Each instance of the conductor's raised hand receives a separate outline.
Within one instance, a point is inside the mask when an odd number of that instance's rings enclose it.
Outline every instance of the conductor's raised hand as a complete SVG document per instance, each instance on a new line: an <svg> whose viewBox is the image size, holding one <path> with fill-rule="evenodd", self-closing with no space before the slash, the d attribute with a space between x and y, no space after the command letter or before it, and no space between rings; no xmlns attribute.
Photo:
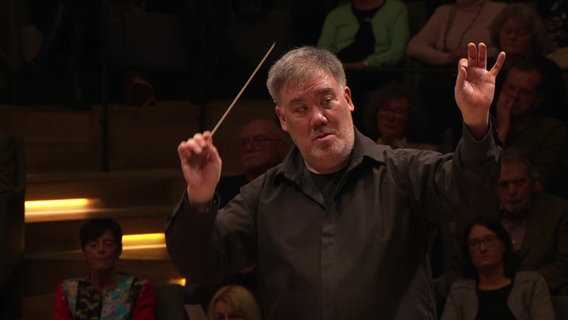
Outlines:
<svg viewBox="0 0 568 320"><path fill-rule="evenodd" d="M197 133L191 138L180 143L178 147L178 153L184 177L188 185L187 189L190 202L195 205L207 205L213 198L215 190L220 178L222 166L222 161L215 146L213 144L211 132L206 131L203 133Z"/></svg>
<svg viewBox="0 0 568 320"><path fill-rule="evenodd" d="M455 87L455 96L456 102L461 111L463 118L465 124L474 137L480 138L487 132L488 126L489 111L494 95L496 77L502 67L505 60L505 53L501 52L498 56L497 60L491 70L487 71L487 49L485 43L479 43L478 47L473 43L468 43L467 58L463 58L459 61L458 68L458 74Z"/></svg>

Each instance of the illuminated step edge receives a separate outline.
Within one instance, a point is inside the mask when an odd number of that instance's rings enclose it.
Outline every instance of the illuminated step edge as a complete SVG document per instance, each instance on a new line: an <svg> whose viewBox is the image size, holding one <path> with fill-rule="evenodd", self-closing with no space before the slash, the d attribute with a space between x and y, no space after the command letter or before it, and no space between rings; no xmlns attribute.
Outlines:
<svg viewBox="0 0 568 320"><path fill-rule="evenodd" d="M72 199L59 199L41 200L25 201L25 222L38 222L63 220L71 218L76 219L84 219L88 217L88 212L97 212L96 205L100 202L96 199L80 198L74 198Z"/></svg>
<svg viewBox="0 0 568 320"><path fill-rule="evenodd" d="M125 260L169 260L169 255L168 255L165 243L165 238L163 233L151 233L147 234L143 234L123 235L123 251L120 259ZM25 254L26 259L27 258L63 260L74 260L85 259L81 251L82 250L65 250L63 251L53 251Z"/></svg>
<svg viewBox="0 0 568 320"><path fill-rule="evenodd" d="M99 199L60 199L56 200L26 201L25 219L25 223L43 222L73 220L84 220L89 218L104 217L138 216L139 217L143 216L158 215L166 217L171 211L172 207L168 205L158 205L130 207L104 207Z"/></svg>

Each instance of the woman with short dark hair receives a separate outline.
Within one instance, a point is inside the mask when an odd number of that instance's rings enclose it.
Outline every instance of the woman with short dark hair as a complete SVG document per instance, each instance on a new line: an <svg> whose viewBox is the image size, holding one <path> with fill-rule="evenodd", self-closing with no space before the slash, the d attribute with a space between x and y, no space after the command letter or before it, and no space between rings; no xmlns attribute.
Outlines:
<svg viewBox="0 0 568 320"><path fill-rule="evenodd" d="M82 252L86 259L89 269L89 273L86 277L69 279L64 280L58 283L56 294L55 315L55 320L78 319L106 319L110 320L127 319L154 319L155 291L153 283L146 279L117 272L117 265L122 249L122 231L120 226L116 221L109 219L90 219L82 227L80 231L80 237Z"/></svg>

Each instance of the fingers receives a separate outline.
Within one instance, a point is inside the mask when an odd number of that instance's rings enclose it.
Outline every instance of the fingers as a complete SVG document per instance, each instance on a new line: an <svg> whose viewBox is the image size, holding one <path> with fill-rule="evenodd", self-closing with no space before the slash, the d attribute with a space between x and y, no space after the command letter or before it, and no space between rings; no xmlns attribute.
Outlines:
<svg viewBox="0 0 568 320"><path fill-rule="evenodd" d="M497 76L497 75L500 71L502 68L506 58L506 56L505 52L501 51L499 54L496 62L490 71L490 74L493 76Z"/></svg>
<svg viewBox="0 0 568 320"><path fill-rule="evenodd" d="M479 43L478 48L478 55L477 59L478 63L478 67L481 68L486 69L487 63L487 48L485 44L483 43Z"/></svg>
<svg viewBox="0 0 568 320"><path fill-rule="evenodd" d="M475 44L470 42L468 45L468 55L467 59L469 67L474 67L478 66L478 55L477 48Z"/></svg>
<svg viewBox="0 0 568 320"><path fill-rule="evenodd" d="M462 89L467 75L467 70L469 63L469 59L463 58L459 60L458 67L458 72L456 82L456 89L458 88Z"/></svg>
<svg viewBox="0 0 568 320"><path fill-rule="evenodd" d="M486 45L482 42L476 46L475 44L470 42L467 47L467 51L468 61L470 67L477 67L481 68L486 69L487 65L487 49Z"/></svg>
<svg viewBox="0 0 568 320"><path fill-rule="evenodd" d="M199 156L207 153L209 148L214 148L214 147L210 130L203 133L196 133L193 137L181 142L178 146L178 154L181 160L186 160L194 156Z"/></svg>

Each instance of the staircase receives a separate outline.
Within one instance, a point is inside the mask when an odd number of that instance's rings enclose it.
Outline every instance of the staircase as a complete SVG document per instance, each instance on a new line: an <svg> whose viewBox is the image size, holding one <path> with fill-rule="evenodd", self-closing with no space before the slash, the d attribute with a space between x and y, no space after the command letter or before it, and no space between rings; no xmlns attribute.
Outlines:
<svg viewBox="0 0 568 320"><path fill-rule="evenodd" d="M22 297L22 319L53 319L54 294L57 282L62 279L86 275L87 267L80 250L79 230L85 219L95 217L113 218L119 222L125 235L163 233L165 220L176 204L185 186L179 167L176 149L179 142L200 130L199 120L200 112L208 129L213 128L229 104L229 101L215 101L203 108L181 101L159 101L151 107L141 108L133 106L111 105L108 111L108 170L103 170L102 141L104 127L102 119L103 111L100 106L87 110L73 110L49 106L0 106L0 124L11 132L23 137L26 149L27 182L26 201L56 199L89 199L88 207L46 211L39 215L31 215L32 209L26 209L25 244L23 260L19 272L19 293ZM162 236L147 248L129 248L126 243L118 266L121 271L145 277L160 285L181 279L170 260ZM215 142L223 159L223 174L235 174L241 170L237 160L236 138L241 126L252 117L273 117L273 107L269 101L240 101L215 135Z"/></svg>
<svg viewBox="0 0 568 320"><path fill-rule="evenodd" d="M140 171L102 173L98 172L78 175L31 175L28 180L27 199L91 198L93 203L89 208L48 212L40 216L26 217L26 242L24 258L21 268L21 289L23 293L23 319L52 319L55 288L58 280L73 277L82 276L87 273L87 266L80 251L79 230L86 218L103 217L115 219L121 226L125 235L155 233L163 233L164 224L183 188L183 179L177 170L144 170ZM145 277L157 284L170 283L181 278L171 262L162 239L147 248L129 248L125 236L123 253L118 268L124 272Z"/></svg>

